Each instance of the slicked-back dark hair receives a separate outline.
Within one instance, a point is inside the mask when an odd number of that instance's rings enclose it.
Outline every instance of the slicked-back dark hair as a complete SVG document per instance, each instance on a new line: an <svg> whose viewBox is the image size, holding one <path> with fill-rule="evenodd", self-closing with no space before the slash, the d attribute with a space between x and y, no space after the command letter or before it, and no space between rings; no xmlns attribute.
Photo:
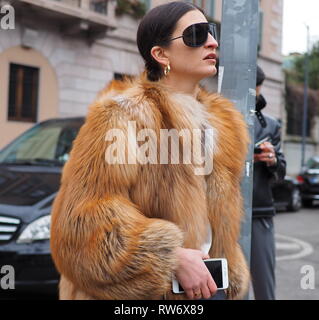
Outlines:
<svg viewBox="0 0 319 320"><path fill-rule="evenodd" d="M158 81L163 75L163 70L159 63L152 57L151 52L152 47L158 45L162 47L168 47L170 43L169 39L170 39L180 18L190 11L195 10L203 11L193 4L180 1L174 1L154 8L147 13L140 22L137 33L137 44L139 51L145 62L145 67L149 81Z"/></svg>
<svg viewBox="0 0 319 320"><path fill-rule="evenodd" d="M262 85L266 77L264 72L261 67L260 68L257 64L256 80L256 86L258 86Z"/></svg>

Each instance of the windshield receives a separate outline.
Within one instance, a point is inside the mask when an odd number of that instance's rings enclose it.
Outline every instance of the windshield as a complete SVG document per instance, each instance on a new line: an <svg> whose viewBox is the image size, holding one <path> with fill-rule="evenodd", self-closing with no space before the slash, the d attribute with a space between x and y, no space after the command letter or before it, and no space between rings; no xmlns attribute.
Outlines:
<svg viewBox="0 0 319 320"><path fill-rule="evenodd" d="M307 162L307 167L310 169L319 169L319 158L313 158L309 159L308 164Z"/></svg>
<svg viewBox="0 0 319 320"><path fill-rule="evenodd" d="M41 123L35 126L24 133L5 148L0 151L0 163L21 164L30 165L34 164L48 166L53 165L62 166L68 159L72 144L72 142L76 136L83 121L78 119L70 119L66 120L58 120Z"/></svg>

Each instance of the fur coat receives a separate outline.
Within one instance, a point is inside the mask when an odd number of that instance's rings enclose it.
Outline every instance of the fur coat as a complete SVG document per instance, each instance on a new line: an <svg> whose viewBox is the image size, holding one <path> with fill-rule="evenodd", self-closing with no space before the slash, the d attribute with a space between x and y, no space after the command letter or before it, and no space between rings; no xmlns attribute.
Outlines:
<svg viewBox="0 0 319 320"><path fill-rule="evenodd" d="M249 272L238 241L243 207L240 185L248 143L248 132L242 116L229 101L216 94L211 94L201 89L196 99L190 95L172 92L158 83L148 81L143 75L135 80L114 81L101 92L90 107L86 120L73 144L69 159L64 167L59 191L53 205L51 228L51 248L53 260L61 276L60 285L60 299L169 299L187 299L185 294L173 294L171 290L171 279L177 264L174 250L181 245L186 248L199 249L207 237L207 226L212 227L212 244L209 254L211 258L225 257L228 261L229 273L229 288L226 295L230 299L241 299L248 290ZM147 128L156 134L149 135L150 142L156 142L162 129L195 129L212 128L213 148L207 151L213 168L209 174L195 174L195 154L190 163L142 163L135 161L127 162L128 153L142 147L141 143L128 138L128 124L131 120L137 131ZM127 133L113 154L117 160L114 164L106 160L106 153L115 142L107 138L112 129ZM154 155L154 146L145 151ZM159 157L159 150L155 149L155 154ZM188 145L196 144L192 139ZM182 145L182 138L176 144Z"/></svg>

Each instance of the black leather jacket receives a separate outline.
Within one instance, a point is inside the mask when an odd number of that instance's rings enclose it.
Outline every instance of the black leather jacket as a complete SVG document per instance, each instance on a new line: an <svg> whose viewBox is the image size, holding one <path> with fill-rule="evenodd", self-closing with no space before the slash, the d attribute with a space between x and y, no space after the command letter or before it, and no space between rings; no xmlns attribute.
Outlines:
<svg viewBox="0 0 319 320"><path fill-rule="evenodd" d="M252 214L253 218L271 217L275 214L275 210L273 202L273 198L270 184L273 179L278 180L284 179L286 172L286 161L281 149L281 126L277 120L267 115L263 114L263 117L267 125L264 129L256 115L255 120L255 143L269 136L269 141L273 144L276 153L277 163L275 166L267 166L267 164L263 162L258 162L254 163L253 182L253 203Z"/></svg>

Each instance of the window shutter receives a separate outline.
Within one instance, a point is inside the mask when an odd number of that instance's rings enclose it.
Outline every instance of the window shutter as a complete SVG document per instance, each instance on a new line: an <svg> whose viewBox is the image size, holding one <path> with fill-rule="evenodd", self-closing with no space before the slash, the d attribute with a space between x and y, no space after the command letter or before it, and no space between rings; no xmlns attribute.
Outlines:
<svg viewBox="0 0 319 320"><path fill-rule="evenodd" d="M39 68L32 67L10 63L10 68L9 91L8 114L8 120L15 121L36 122L37 114L38 97L39 81Z"/></svg>

